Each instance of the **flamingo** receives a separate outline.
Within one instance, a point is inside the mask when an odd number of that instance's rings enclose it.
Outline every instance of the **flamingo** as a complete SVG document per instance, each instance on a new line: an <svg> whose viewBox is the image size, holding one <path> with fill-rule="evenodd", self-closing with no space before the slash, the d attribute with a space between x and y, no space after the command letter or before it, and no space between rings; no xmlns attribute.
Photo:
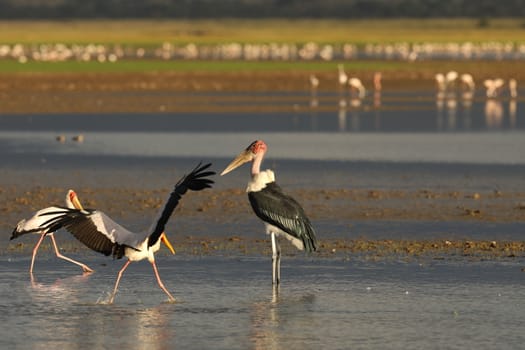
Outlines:
<svg viewBox="0 0 525 350"><path fill-rule="evenodd" d="M510 79L508 83L509 85L509 89L511 98L513 99L517 98L518 94L517 87L517 80L512 78L513 79Z"/></svg>
<svg viewBox="0 0 525 350"><path fill-rule="evenodd" d="M471 74L465 73L460 75L460 80L462 84L466 89L470 91L474 91L475 89L475 83L473 78Z"/></svg>
<svg viewBox="0 0 525 350"><path fill-rule="evenodd" d="M486 88L486 96L489 98L493 98L497 97L500 91L504 85L504 80L500 78L496 78L498 79L487 79L484 81L484 85Z"/></svg>
<svg viewBox="0 0 525 350"><path fill-rule="evenodd" d="M382 89L382 73L380 72L375 72L373 78L374 87L375 91L381 91Z"/></svg>
<svg viewBox="0 0 525 350"><path fill-rule="evenodd" d="M344 68L342 64L339 64L338 67L338 80L340 87L344 87L346 84L348 80L348 77L344 70Z"/></svg>
<svg viewBox="0 0 525 350"><path fill-rule="evenodd" d="M445 76L445 77L447 88L452 87L453 87L458 77L458 73L455 71L449 71Z"/></svg>
<svg viewBox="0 0 525 350"><path fill-rule="evenodd" d="M360 79L356 77L353 77L348 80L348 84L350 87L351 91L357 91L358 98L360 99L364 98L366 94L366 90Z"/></svg>

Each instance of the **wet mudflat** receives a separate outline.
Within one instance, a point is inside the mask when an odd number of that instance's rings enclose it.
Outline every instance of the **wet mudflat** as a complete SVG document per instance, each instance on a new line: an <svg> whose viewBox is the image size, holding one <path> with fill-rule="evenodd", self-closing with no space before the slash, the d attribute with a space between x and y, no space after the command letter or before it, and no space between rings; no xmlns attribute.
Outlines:
<svg viewBox="0 0 525 350"><path fill-rule="evenodd" d="M491 103L478 92L470 104L439 101L432 89L383 91L381 108L370 95L359 105L341 104L337 92L322 92L316 105L311 104L309 92L289 89L281 94L216 91L186 95L180 92L122 93L122 86L106 89L108 94L69 91L59 84L49 91L45 86L30 97L6 98L6 109L0 117L0 213L0 227L6 238L0 242L0 319L5 323L0 342L7 347L83 347L271 349L424 348L517 348L524 342L522 328L525 253L523 226L525 216L523 102L504 99ZM11 232L17 221L50 204L62 204L67 189L74 188L85 206L102 210L131 230L146 230L175 182L200 161L211 161L218 173L247 143L262 137L270 147L264 167L275 169L278 182L303 204L319 235L319 252L305 256L283 241L282 284L278 292L271 287L270 243L261 224L252 213L244 191L249 174L247 167L219 178L212 190L186 195L166 228L178 254L172 256L161 250L156 258L163 281L179 302L170 305L155 281L149 262L133 263L124 275L114 305L106 304L122 262L89 251L65 231L55 235L63 253L90 265L96 272L83 276L77 267L56 258L48 242L44 243L37 258L33 281L28 274L31 251L38 237L27 235L9 242ZM82 143L72 138L83 135Z"/></svg>

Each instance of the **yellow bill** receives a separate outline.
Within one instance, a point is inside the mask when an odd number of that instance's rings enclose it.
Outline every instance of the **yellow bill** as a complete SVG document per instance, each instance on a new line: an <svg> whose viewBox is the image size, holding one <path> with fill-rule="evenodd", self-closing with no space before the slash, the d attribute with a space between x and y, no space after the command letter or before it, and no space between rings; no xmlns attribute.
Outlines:
<svg viewBox="0 0 525 350"><path fill-rule="evenodd" d="M175 254L175 251L173 247L169 241L165 233L162 233L161 238L161 240L167 247L172 253L173 254Z"/></svg>

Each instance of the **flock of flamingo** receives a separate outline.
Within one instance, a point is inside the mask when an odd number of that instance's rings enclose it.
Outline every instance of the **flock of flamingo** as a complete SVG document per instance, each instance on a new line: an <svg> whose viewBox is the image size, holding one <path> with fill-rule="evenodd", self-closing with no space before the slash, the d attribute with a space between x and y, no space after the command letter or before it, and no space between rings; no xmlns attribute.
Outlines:
<svg viewBox="0 0 525 350"><path fill-rule="evenodd" d="M335 45L309 42L303 44L287 43L228 43L212 45L189 43L182 45L176 45L169 42L164 42L158 47L143 47L127 46L119 44L110 45L94 44L66 44L62 43L25 45L20 43L10 45L6 44L0 45L0 59L14 59L21 63L25 63L30 60L41 61L60 61L75 60L84 61L115 62L121 59L159 58L167 60L174 59L208 59L231 60L277 60L286 61L309 60L322 60L327 61L357 59L371 59L404 60L410 61L434 59L469 59L520 60L525 59L525 43L501 42L494 42L490 41L478 43L467 42L459 43L414 43L404 42L380 44L367 44L363 46L348 43Z"/></svg>
<svg viewBox="0 0 525 350"><path fill-rule="evenodd" d="M458 94L465 112L468 114L472 105L476 89L476 83L474 77L468 73L460 74L453 70L444 74L440 73L435 74L434 79L436 87L436 105L438 113L438 120L443 119L440 115L446 106L450 123L454 124L458 98ZM500 126L504 115L504 109L502 105L502 98L509 98L509 114L511 126L516 123L516 118L518 91L518 83L516 79L512 78L506 83L504 79L496 78L494 79L486 79L482 82L485 89L485 114L487 126L491 128ZM359 108L368 92L361 80L355 76L349 76L345 71L343 65L339 63L337 84L339 88L339 115L340 129L345 130L347 99L349 95L350 107ZM375 72L373 78L373 104L376 109L381 106L382 77L381 72ZM320 82L314 74L310 74L309 81L311 94L310 107L315 108L319 105L317 94Z"/></svg>
<svg viewBox="0 0 525 350"><path fill-rule="evenodd" d="M455 71L450 71L445 74L441 73L437 73L434 77L438 94L441 93L455 93L458 86L465 94L474 93L476 86L475 80L471 74L467 73L460 74ZM361 80L357 77L353 76L349 77L345 71L343 64L338 64L338 81L339 89L341 94L348 88L350 92L350 96L362 99L366 96L367 90ZM482 82L486 90L486 98L496 98L502 95L505 90L505 81L499 77L495 79L486 79ZM508 94L511 99L516 99L518 96L518 84L516 79L512 78L508 80ZM374 72L373 85L374 91L378 92L382 90L382 77L381 72ZM316 96L320 81L314 74L310 74L309 79L312 95Z"/></svg>
<svg viewBox="0 0 525 350"><path fill-rule="evenodd" d="M471 74L465 73L460 75L455 71L450 71L445 74L439 73L435 75L435 80L438 92L447 92L454 91L459 81L459 84L462 90L468 92L474 92L476 85L473 77ZM505 88L505 81L499 77L495 79L484 79L483 84L486 90L486 98L496 98L504 92ZM508 90L510 98L517 98L518 93L517 86L517 80L512 78L508 82Z"/></svg>

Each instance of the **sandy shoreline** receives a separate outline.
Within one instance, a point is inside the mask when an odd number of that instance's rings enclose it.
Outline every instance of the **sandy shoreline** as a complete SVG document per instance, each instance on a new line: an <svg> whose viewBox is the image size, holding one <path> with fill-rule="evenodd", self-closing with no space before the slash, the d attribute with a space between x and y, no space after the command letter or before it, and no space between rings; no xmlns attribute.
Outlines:
<svg viewBox="0 0 525 350"><path fill-rule="evenodd" d="M386 258L394 256L409 257L429 256L438 259L448 258L491 259L519 257L525 255L525 242L521 240L511 241L495 238L490 240L429 238L415 239L405 239L395 236L391 239L372 239L365 237L356 238L352 223L357 221L389 224L397 221L446 223L499 224L524 222L525 193L470 193L454 192L383 190L334 190L298 189L289 192L302 203L314 223L323 223L332 220L349 224L338 232L323 235L323 226L318 229L320 248L317 256L346 258L363 254L369 258ZM239 189L218 189L213 191L194 193L186 197L176 212L172 226L176 248L180 254L200 255L233 254L249 255L268 254L270 246L261 224L254 218L243 190ZM78 188L77 192L86 207L100 208L119 222L144 227L162 204L168 189L148 190L137 188L112 188L106 189ZM2 228L7 237L18 220L52 203L60 204L64 189L51 187L23 188L16 186L0 188ZM7 253L29 253L34 244L34 236L9 242ZM86 249L70 238L61 238L61 247L66 251L81 251ZM283 243L285 254L291 255L298 254L287 243ZM249 235L240 233L243 229L250 230Z"/></svg>
<svg viewBox="0 0 525 350"><path fill-rule="evenodd" d="M313 220L378 220L453 221L504 223L525 221L525 193L505 193L497 191L466 193L461 191L445 192L426 190L375 190L357 189L353 190L343 189L298 189L287 191L302 204ZM102 205L108 214L141 215L149 211L153 213L160 208L169 189L150 190L137 188L100 189L90 188L77 188L76 190L86 207L100 208ZM215 219L241 217L252 213L243 189L216 189L208 192L194 193L186 198L178 210L180 215L191 217L203 215ZM6 215L19 215L40 209L52 203L61 203L64 189L51 187L12 187L0 187L1 211Z"/></svg>

